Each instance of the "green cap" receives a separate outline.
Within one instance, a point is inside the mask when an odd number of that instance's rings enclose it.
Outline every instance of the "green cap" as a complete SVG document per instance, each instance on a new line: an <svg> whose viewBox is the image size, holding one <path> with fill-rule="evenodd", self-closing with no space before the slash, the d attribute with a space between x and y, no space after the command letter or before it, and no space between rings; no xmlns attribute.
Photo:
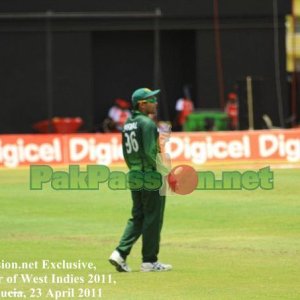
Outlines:
<svg viewBox="0 0 300 300"><path fill-rule="evenodd" d="M134 108L138 102L144 100L148 101L149 102L156 103L156 97L153 96L157 95L160 91L161 90L153 90L153 91L147 88L140 88L136 90L135 90L133 94L132 95L132 104Z"/></svg>

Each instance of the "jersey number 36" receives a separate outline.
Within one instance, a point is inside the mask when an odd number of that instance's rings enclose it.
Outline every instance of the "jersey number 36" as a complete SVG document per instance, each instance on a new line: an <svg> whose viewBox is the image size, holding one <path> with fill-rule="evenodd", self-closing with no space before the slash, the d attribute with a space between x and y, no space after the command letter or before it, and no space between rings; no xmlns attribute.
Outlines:
<svg viewBox="0 0 300 300"><path fill-rule="evenodd" d="M133 131L129 133L125 133L124 135L126 139L125 144L127 154L129 154L133 152L131 151L138 152L139 148L139 145L137 140L136 139L136 133L137 132Z"/></svg>

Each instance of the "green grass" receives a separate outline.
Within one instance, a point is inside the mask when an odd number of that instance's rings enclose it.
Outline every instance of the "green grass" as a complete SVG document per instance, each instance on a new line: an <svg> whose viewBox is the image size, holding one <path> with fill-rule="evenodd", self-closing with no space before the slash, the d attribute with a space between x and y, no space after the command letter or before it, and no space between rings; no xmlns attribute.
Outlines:
<svg viewBox="0 0 300 300"><path fill-rule="evenodd" d="M172 196L168 197L161 245L160 260L174 265L174 271L163 273L140 273L140 242L136 243L128 262L135 272L129 273L117 273L106 260L118 242L129 215L131 206L129 192L113 192L102 186L100 191L53 191L48 188L42 191L29 191L29 170L0 170L0 260L23 262L47 259L55 261L65 260L72 261L92 261L97 267L97 274L112 274L116 284L79 284L72 287L102 287L103 299L221 299L300 299L300 289L300 170L275 170L275 189L271 191L198 191L188 196ZM53 273L64 275L73 273L78 276L87 276L88 271L0 270L0 276L6 277L14 273L31 273L40 276ZM44 292L49 288L62 290L72 286L67 284L56 285L48 284L8 284L2 281L0 290L17 288L27 291L33 287L42 288ZM44 295L40 299L50 299Z"/></svg>

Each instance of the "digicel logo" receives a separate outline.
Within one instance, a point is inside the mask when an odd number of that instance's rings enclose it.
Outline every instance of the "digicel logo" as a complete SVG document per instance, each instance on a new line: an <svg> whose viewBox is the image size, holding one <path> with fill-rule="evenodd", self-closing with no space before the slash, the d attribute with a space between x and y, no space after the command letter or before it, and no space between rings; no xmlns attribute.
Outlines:
<svg viewBox="0 0 300 300"><path fill-rule="evenodd" d="M33 163L53 163L57 162L58 163L62 162L62 148L60 140L56 138L48 142L38 144L33 142L27 143L22 138L18 138L15 143L4 143L0 138L0 163L7 167L16 167L22 163L26 164Z"/></svg>
<svg viewBox="0 0 300 300"><path fill-rule="evenodd" d="M300 161L300 138L289 138L282 134L259 134L250 138L250 135L244 135L239 138L241 139L234 139L227 141L220 139L214 139L210 136L193 141L188 137L171 137L169 141L165 146L166 153L169 153L171 159L188 160L196 164L203 164L209 160L236 159L251 159L274 158L283 158L290 162L296 162ZM254 158L253 154L255 148L259 148L255 152L260 155Z"/></svg>
<svg viewBox="0 0 300 300"><path fill-rule="evenodd" d="M70 162L74 163L75 162L79 162L84 161L93 162L99 164L108 165L115 161L124 161L122 150L122 146L119 142L117 138L113 138L108 142L100 142L93 138L71 138L69 141L69 154Z"/></svg>
<svg viewBox="0 0 300 300"><path fill-rule="evenodd" d="M186 160L190 160L196 164L202 164L209 160L218 159L222 159L231 158L235 159L244 158L250 158L251 154L250 147L250 141L249 136L245 135L240 140L236 139L229 141L217 140L213 141L212 137L206 137L198 141L191 141L189 137L171 137L165 148L171 159L180 159L180 156Z"/></svg>
<svg viewBox="0 0 300 300"><path fill-rule="evenodd" d="M287 138L282 134L274 135L276 134L261 134L258 139L259 143L259 149L261 157L265 157L278 156L282 158L286 158L290 162L298 162L300 159L300 138Z"/></svg>

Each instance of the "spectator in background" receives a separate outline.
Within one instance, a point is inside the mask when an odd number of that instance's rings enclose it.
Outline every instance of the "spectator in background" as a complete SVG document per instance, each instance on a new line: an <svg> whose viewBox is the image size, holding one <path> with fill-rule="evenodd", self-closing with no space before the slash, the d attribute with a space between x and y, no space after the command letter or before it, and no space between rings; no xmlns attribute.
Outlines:
<svg viewBox="0 0 300 300"><path fill-rule="evenodd" d="M175 108L177 112L177 116L175 122L175 127L174 125L175 130L181 131L188 115L194 111L194 105L192 101L190 95L189 88L188 86L184 86L183 90L184 96L183 98L179 98L176 103L176 107Z"/></svg>
<svg viewBox="0 0 300 300"><path fill-rule="evenodd" d="M234 92L232 92L228 94L227 99L227 103L225 107L225 112L227 113L229 120L229 129L232 130L237 130L238 128L238 98L236 93Z"/></svg>
<svg viewBox="0 0 300 300"><path fill-rule="evenodd" d="M123 99L119 98L117 98L114 105L109 110L108 114L108 118L105 119L103 123L103 131L106 132L121 132L124 124L131 115L130 110L130 103L127 101Z"/></svg>

